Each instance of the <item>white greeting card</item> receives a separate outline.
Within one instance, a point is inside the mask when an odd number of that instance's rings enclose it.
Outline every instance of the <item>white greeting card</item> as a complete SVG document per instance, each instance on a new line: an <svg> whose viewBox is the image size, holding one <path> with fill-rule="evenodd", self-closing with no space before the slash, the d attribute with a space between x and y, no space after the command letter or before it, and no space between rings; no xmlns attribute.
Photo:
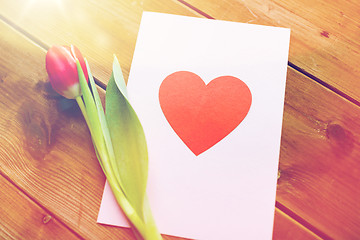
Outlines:
<svg viewBox="0 0 360 240"><path fill-rule="evenodd" d="M144 12L140 27L128 83L128 92L130 100L142 123L147 140L149 156L149 174L147 192L154 217L161 233L195 239L215 240L222 239L271 239L272 235L279 154L290 34L289 29L148 12ZM99 223L129 227L112 195L110 188L106 185L98 219Z"/></svg>

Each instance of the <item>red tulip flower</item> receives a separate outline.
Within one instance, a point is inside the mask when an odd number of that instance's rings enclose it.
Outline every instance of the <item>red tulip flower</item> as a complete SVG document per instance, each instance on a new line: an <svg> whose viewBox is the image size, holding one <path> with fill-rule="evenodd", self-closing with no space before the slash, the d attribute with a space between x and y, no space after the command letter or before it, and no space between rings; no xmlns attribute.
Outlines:
<svg viewBox="0 0 360 240"><path fill-rule="evenodd" d="M52 46L48 51L46 55L46 69L48 73L50 82L54 90L63 96L69 99L74 99L79 96L81 96L81 91L76 63L76 59L78 59L85 76L86 81L88 81L88 75L87 70L84 59L80 51L74 46L69 47L67 46Z"/></svg>

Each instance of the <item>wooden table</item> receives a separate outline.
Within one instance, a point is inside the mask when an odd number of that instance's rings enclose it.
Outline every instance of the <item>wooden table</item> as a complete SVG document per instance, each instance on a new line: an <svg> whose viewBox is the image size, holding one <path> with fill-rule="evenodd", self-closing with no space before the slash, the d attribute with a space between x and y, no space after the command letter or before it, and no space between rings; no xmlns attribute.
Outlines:
<svg viewBox="0 0 360 240"><path fill-rule="evenodd" d="M360 13L360 5L357 0L341 1L313 0L222 0L145 0L98 0L0 0L0 220L0 239L134 239L130 230L96 224L96 220L105 179L94 154L88 130L79 110L53 93L49 87L45 67L45 56L47 48L53 44L76 45L88 59L102 94L111 73L112 53L117 54L127 79L141 16L143 10L292 28L281 149L274 232L273 239L360 239ZM163 239L177 239L165 235Z"/></svg>

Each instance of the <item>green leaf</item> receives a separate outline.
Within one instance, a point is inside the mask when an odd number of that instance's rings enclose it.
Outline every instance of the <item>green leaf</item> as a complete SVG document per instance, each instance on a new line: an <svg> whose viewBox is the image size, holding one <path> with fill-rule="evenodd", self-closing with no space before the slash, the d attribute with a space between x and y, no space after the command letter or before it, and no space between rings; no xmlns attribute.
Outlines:
<svg viewBox="0 0 360 240"><path fill-rule="evenodd" d="M99 121L97 122L100 126L105 143L106 148L109 158L115 158L110 136L109 131L106 120L100 97L96 88L95 82L92 75L90 68L86 59L85 58L85 62L87 69L87 70L89 77L89 81L92 93L93 98L95 103L97 115L97 117ZM105 160L107 159L98 159L101 160ZM101 162L100 160L101 164L103 164L102 161Z"/></svg>
<svg viewBox="0 0 360 240"><path fill-rule="evenodd" d="M80 85L83 96L87 118L86 120L88 121L88 126L90 130L92 138L98 150L101 157L103 157L102 155L106 154L106 147L101 127L100 120L99 121L97 110L94 99L88 85L83 72L80 64L78 60L76 60L77 67Z"/></svg>
<svg viewBox="0 0 360 240"><path fill-rule="evenodd" d="M112 162L112 166L116 166L114 170L118 171L124 191L126 197L137 213L139 217L143 219L143 204L146 192L147 177L148 171L148 155L146 142L144 132L140 122L135 112L129 102L127 96L126 86L118 60L114 56L113 70L112 75L107 86L106 93L106 118L113 146L116 161Z"/></svg>

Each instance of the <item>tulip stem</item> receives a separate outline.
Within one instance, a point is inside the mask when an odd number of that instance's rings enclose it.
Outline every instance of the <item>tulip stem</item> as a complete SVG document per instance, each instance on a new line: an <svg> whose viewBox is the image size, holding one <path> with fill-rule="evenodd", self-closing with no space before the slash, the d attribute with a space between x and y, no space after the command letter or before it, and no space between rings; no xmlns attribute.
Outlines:
<svg viewBox="0 0 360 240"><path fill-rule="evenodd" d="M90 126L88 116L86 112L85 106L81 96L78 96L75 98L78 105L86 122L90 130Z"/></svg>

